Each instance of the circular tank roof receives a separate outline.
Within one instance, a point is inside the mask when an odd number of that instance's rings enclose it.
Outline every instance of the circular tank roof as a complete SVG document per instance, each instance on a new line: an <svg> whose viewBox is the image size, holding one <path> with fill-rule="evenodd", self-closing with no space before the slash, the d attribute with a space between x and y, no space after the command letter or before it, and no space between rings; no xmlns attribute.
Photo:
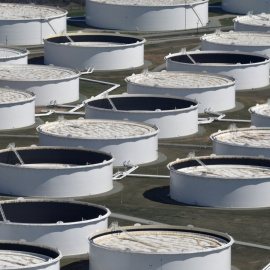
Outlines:
<svg viewBox="0 0 270 270"><path fill-rule="evenodd" d="M17 103L26 101L31 100L35 98L35 95L32 93L26 91L20 90L11 89L7 88L0 88L0 105L2 104L6 104Z"/></svg>
<svg viewBox="0 0 270 270"><path fill-rule="evenodd" d="M43 265L52 264L61 259L62 257L61 253L57 250L53 248L20 241L21 242L13 241L0 241L0 269L21 269L32 267L35 269L35 267L40 267Z"/></svg>
<svg viewBox="0 0 270 270"><path fill-rule="evenodd" d="M244 24L250 25L263 26L270 26L270 14L267 14L264 13L255 15L252 14L244 16L240 16L236 18L232 21L237 22Z"/></svg>
<svg viewBox="0 0 270 270"><path fill-rule="evenodd" d="M193 158L189 158L178 160L172 162L168 165L168 169L174 171L181 174L185 174L195 176L211 178L234 179L244 179L265 178L270 179L270 159L262 158L257 158L242 156L213 156L206 156ZM200 160L205 166L199 164Z"/></svg>
<svg viewBox="0 0 270 270"><path fill-rule="evenodd" d="M25 49L25 50L17 48L13 48L2 46L0 46L0 60L2 59L6 59L18 57L25 56L29 54L29 51Z"/></svg>
<svg viewBox="0 0 270 270"><path fill-rule="evenodd" d="M87 203L75 201L45 200L18 199L14 200L0 201L7 220L11 223L26 224L40 224L53 225L60 224L67 225L73 223L86 223L89 221L98 220L102 217L109 217L110 211L106 207L98 205ZM2 215L0 215L0 221L3 221Z"/></svg>
<svg viewBox="0 0 270 270"><path fill-rule="evenodd" d="M0 65L0 80L17 81L52 81L56 80L69 79L80 76L80 72L74 69L59 67L39 65Z"/></svg>
<svg viewBox="0 0 270 270"><path fill-rule="evenodd" d="M80 167L94 167L100 164L104 164L110 162L112 162L113 158L111 154L96 150L86 149L82 148L62 147L39 147L36 146L32 147L25 147L15 148L17 152L21 158L23 160L24 164L20 164L20 160L12 149L6 149L0 150L0 165L15 166L17 167L19 163L21 168L27 168L40 169L38 168L47 169L65 169Z"/></svg>
<svg viewBox="0 0 270 270"><path fill-rule="evenodd" d="M206 34L200 38L202 39L200 40L205 40L209 42L220 44L236 46L240 45L241 46L269 46L270 42L270 34L266 33L256 32L237 32L231 31L229 32L217 32L213 34Z"/></svg>
<svg viewBox="0 0 270 270"><path fill-rule="evenodd" d="M122 35L110 34L105 34L75 33L70 33L66 35L53 35L48 37L44 39L44 42L55 43L55 44L72 46L79 47L94 47L92 48L99 47L119 47L128 46L132 44L145 43L145 39L144 38L140 38Z"/></svg>
<svg viewBox="0 0 270 270"><path fill-rule="evenodd" d="M107 110L124 111L132 113L133 112L156 113L172 111L181 111L190 110L191 107L198 108L198 102L192 99L175 97L170 96L154 95L126 94L123 94L121 95L110 95L112 96L91 99L86 101L88 107L92 107L97 108L103 110ZM112 103L114 106L113 108Z"/></svg>
<svg viewBox="0 0 270 270"><path fill-rule="evenodd" d="M222 131L220 131L211 135L210 138L213 140L221 142L227 144L237 145L247 147L265 148L269 148L270 146L270 128L235 128L237 129L233 129Z"/></svg>
<svg viewBox="0 0 270 270"><path fill-rule="evenodd" d="M208 2L208 0L188 0L190 1L184 0L169 0L167 1L159 0L115 0L89 0L87 1L95 2L103 4L121 5L140 6L176 6L183 5L188 6L204 2Z"/></svg>
<svg viewBox="0 0 270 270"><path fill-rule="evenodd" d="M91 235L89 239L92 244L98 246L123 252L139 253L172 254L177 254L196 253L212 251L232 245L233 239L227 235L213 231L196 228L192 228L175 226L134 226L132 227L120 227L113 230L107 230Z"/></svg>
<svg viewBox="0 0 270 270"><path fill-rule="evenodd" d="M151 87L157 87L178 88L207 88L211 87L222 86L235 83L235 79L225 76L214 74L203 73L181 72L169 72L164 71L160 72L150 72L133 75L126 78L126 81L131 83L145 85Z"/></svg>
<svg viewBox="0 0 270 270"><path fill-rule="evenodd" d="M88 139L122 139L134 137L142 137L157 133L158 129L151 125L145 123L141 123L128 121L106 120L88 119L79 119L77 120L69 120L59 121L48 123L42 125L37 128L38 132L51 135L71 138Z"/></svg>
<svg viewBox="0 0 270 270"><path fill-rule="evenodd" d="M21 20L25 20L44 19L48 19L66 15L67 13L68 12L60 8L45 6L30 4L29 5L25 4L17 4L1 3L0 6L0 20L16 20L14 21Z"/></svg>
<svg viewBox="0 0 270 270"><path fill-rule="evenodd" d="M268 118L270 117L270 104L268 103L264 104L259 104L261 105L257 104L257 105L252 107L249 109L250 113L254 113Z"/></svg>

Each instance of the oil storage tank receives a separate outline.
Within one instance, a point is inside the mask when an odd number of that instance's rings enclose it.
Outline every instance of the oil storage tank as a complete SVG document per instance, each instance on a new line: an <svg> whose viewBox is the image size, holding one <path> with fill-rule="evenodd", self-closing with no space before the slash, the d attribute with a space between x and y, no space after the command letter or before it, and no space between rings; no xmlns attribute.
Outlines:
<svg viewBox="0 0 270 270"><path fill-rule="evenodd" d="M6 216L1 215L0 222L0 238L3 240L13 240L17 241L23 239L29 242L33 242L37 244L45 245L59 249L64 257L79 255L85 255L89 252L86 237L90 234L107 228L108 218L110 214L109 210L103 206L87 203L73 201L49 200L32 200L20 198L16 200L1 201L2 212Z"/></svg>
<svg viewBox="0 0 270 270"><path fill-rule="evenodd" d="M191 227L169 226L131 226L123 227L113 228L90 235L89 239L90 247L90 251L89 270L124 270L128 268L132 270L139 269L149 269L156 270L162 268L164 270L183 269L188 270L200 269L205 270L216 270L218 265L218 269L227 270L231 270L231 247L234 241L228 234L220 233L215 231Z"/></svg>
<svg viewBox="0 0 270 270"><path fill-rule="evenodd" d="M4 241L0 240L0 266L2 269L13 270L25 269L30 270L40 270L44 269L51 270L60 270L60 262L62 255L60 251L56 249L47 246L39 245L22 241Z"/></svg>
<svg viewBox="0 0 270 270"><path fill-rule="evenodd" d="M62 120L45 124L38 127L37 130L39 133L39 142L41 146L67 146L76 147L80 146L87 148L99 150L110 153L114 156L115 160L113 164L115 166L121 166L125 163L138 164L146 163L154 161L158 158L158 128L149 124L127 121L92 119L80 119L76 120Z"/></svg>
<svg viewBox="0 0 270 270"><path fill-rule="evenodd" d="M270 106L269 102L270 102L268 99L267 103L263 104L257 104L257 105L250 108L249 111L251 115L251 122L252 126L261 127L270 127Z"/></svg>
<svg viewBox="0 0 270 270"><path fill-rule="evenodd" d="M179 71L202 72L216 73L232 77L236 80L236 90L241 90L264 87L269 85L269 64L270 60L268 56L258 55L260 54L238 52L222 51L197 51L187 52L183 49L181 52L169 55L165 57L166 61L166 67L167 71Z"/></svg>
<svg viewBox="0 0 270 270"><path fill-rule="evenodd" d="M206 25L208 22L208 0L173 0L167 1L135 0L108 0L104 1L96 0L86 0L86 24L99 28L125 30L150 31L162 31L181 30L201 27Z"/></svg>
<svg viewBox="0 0 270 270"><path fill-rule="evenodd" d="M66 33L66 19L67 11L59 8L39 5L29 4L23 4L1 3L0 6L0 43L6 45L35 45L43 43L43 38L50 35L55 34Z"/></svg>
<svg viewBox="0 0 270 270"><path fill-rule="evenodd" d="M258 128L254 127L246 128L236 128L232 127L232 128L214 133L210 137L212 141L213 145L213 152L218 155L234 155L255 156L259 156L270 157L270 128L264 127Z"/></svg>
<svg viewBox="0 0 270 270"><path fill-rule="evenodd" d="M234 23L234 30L237 31L249 31L264 32L268 32L270 29L270 14L260 13L262 14L255 14L249 13L245 16L238 16L237 18L233 19Z"/></svg>
<svg viewBox="0 0 270 270"><path fill-rule="evenodd" d="M40 65L0 65L0 87L5 87L7 86L11 88L25 90L32 92L36 95L35 106L42 106L50 104L50 102L54 101L59 104L68 103L73 102L79 99L79 80L80 72L74 69L70 69L61 67L48 66Z"/></svg>
<svg viewBox="0 0 270 270"><path fill-rule="evenodd" d="M31 147L11 148L0 150L0 193L13 196L42 197L76 197L100 194L108 191L113 188L112 182L113 172L113 158L110 154L94 150L78 148L60 147L38 147L35 146Z"/></svg>
<svg viewBox="0 0 270 270"><path fill-rule="evenodd" d="M191 72L169 72L163 71L161 72L144 72L140 74L134 74L126 78L127 86L127 90L129 94L168 95L189 98L195 100L199 103L198 112L203 113L207 108L216 111L222 111L231 109L235 107L235 79L227 76L207 73Z"/></svg>
<svg viewBox="0 0 270 270"><path fill-rule="evenodd" d="M12 64L28 64L28 59L29 51L25 49L16 48L14 47L0 46L0 63L1 65Z"/></svg>
<svg viewBox="0 0 270 270"><path fill-rule="evenodd" d="M250 11L252 11L254 14L263 13L261 12L270 13L270 4L268 1L246 0L236 0L238 1L232 0L222 0L222 8L223 10L228 12L242 14L246 14Z"/></svg>
<svg viewBox="0 0 270 270"><path fill-rule="evenodd" d="M255 53L263 55L270 57L270 33L256 32L248 32L244 31L238 32L231 31L227 32L216 31L215 33L211 34L206 34L201 37L202 50L213 51L213 50L226 51L233 51L237 50L242 52Z"/></svg>
<svg viewBox="0 0 270 270"><path fill-rule="evenodd" d="M26 91L7 88L0 88L0 130L15 129L29 126L35 124L35 101L36 97L33 93Z"/></svg>
<svg viewBox="0 0 270 270"><path fill-rule="evenodd" d="M172 162L167 166L170 171L170 194L171 198L179 202L193 205L213 207L236 208L257 208L270 206L270 200L268 192L270 184L270 159L266 158L249 157L245 156L222 156L210 155L212 156L194 157L190 157Z"/></svg>
<svg viewBox="0 0 270 270"><path fill-rule="evenodd" d="M44 64L52 64L71 68L84 69L94 68L96 70L110 70L127 69L142 66L144 63L144 49L145 39L126 35L97 33L67 33L69 34L51 36L44 39Z"/></svg>
<svg viewBox="0 0 270 270"><path fill-rule="evenodd" d="M160 129L159 138L167 138L188 136L197 132L198 130L198 102L194 100L184 98L155 95L143 95L139 94L137 95L124 94L120 95L113 95L91 99L86 101L85 112L85 117L89 119L115 119L120 120L127 119L133 121L144 122L156 126Z"/></svg>

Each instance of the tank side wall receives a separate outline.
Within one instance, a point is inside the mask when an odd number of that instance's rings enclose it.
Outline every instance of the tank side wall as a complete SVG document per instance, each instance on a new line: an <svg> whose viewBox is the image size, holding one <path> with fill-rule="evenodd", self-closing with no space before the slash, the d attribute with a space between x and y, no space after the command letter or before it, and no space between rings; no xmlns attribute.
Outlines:
<svg viewBox="0 0 270 270"><path fill-rule="evenodd" d="M145 6L131 6L111 5L99 3L92 1L86 1L86 23L92 26L103 28L126 30L151 31L157 31L180 30L194 28L204 26L208 23L208 1L191 6L181 6L175 7L171 6L153 6L149 7ZM110 13L110 16L106 15Z"/></svg>
<svg viewBox="0 0 270 270"><path fill-rule="evenodd" d="M261 179L257 178L247 179L227 179L200 177L178 173L171 171L170 174L170 194L171 198L177 201L193 205L216 207L235 208L245 208L270 207L270 199L266 191L270 188L270 183L268 179Z"/></svg>
<svg viewBox="0 0 270 270"><path fill-rule="evenodd" d="M122 270L129 269L133 270L138 269L148 269L150 264L152 270L157 270L161 268L164 270L187 269L215 270L218 268L222 270L231 270L231 251L230 247L222 250L202 253L203 254L178 254L174 255L154 254L142 254L126 252L104 249L90 244L90 249L91 259L89 263L89 270ZM102 258L106 258L106 260L102 260ZM118 263L111 263L116 262Z"/></svg>
<svg viewBox="0 0 270 270"><path fill-rule="evenodd" d="M31 100L24 103L17 104L13 104L1 105L0 110L1 119L0 124L0 130L10 129L14 129L18 128L25 127L32 125L35 123L35 100Z"/></svg>

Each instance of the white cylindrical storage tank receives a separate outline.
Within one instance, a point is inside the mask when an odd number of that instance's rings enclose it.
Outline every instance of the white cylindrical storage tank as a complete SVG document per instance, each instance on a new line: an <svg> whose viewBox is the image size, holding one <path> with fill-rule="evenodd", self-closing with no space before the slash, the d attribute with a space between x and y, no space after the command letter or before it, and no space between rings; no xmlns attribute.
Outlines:
<svg viewBox="0 0 270 270"><path fill-rule="evenodd" d="M14 129L19 128L26 127L35 124L35 100L36 96L33 93L21 90L17 90L8 88L0 88L0 130Z"/></svg>
<svg viewBox="0 0 270 270"><path fill-rule="evenodd" d="M86 24L99 28L123 30L152 31L165 31L180 30L203 27L208 23L208 0L173 0L169 1L133 0L108 0L104 1L96 0L86 0Z"/></svg>
<svg viewBox="0 0 270 270"><path fill-rule="evenodd" d="M10 270L21 270L19 269L28 270L60 270L60 262L62 255L60 251L54 248L48 247L50 246L38 245L33 243L29 243L24 241L0 241L0 268Z"/></svg>
<svg viewBox="0 0 270 270"><path fill-rule="evenodd" d="M130 76L125 79L127 83L127 90L129 94L170 95L172 96L189 98L195 100L199 103L198 112L203 113L206 109L210 109L214 111L223 111L231 109L235 107L235 79L223 75L209 74L194 72L169 72L163 71L161 72L146 72Z"/></svg>
<svg viewBox="0 0 270 270"><path fill-rule="evenodd" d="M81 146L85 148L100 150L111 154L115 157L114 166L121 166L125 163L138 164L146 163L154 161L158 158L158 128L149 124L126 121L107 120L95 119L91 120L80 119L78 120L64 120L48 123L40 126L36 129L39 133L39 143L43 146L67 146L76 147Z"/></svg>
<svg viewBox="0 0 270 270"><path fill-rule="evenodd" d="M213 152L218 155L234 155L255 156L259 156L270 157L270 128L257 128L251 127L249 128L232 128L228 130L220 131L213 133L210 137L213 143Z"/></svg>
<svg viewBox="0 0 270 270"><path fill-rule="evenodd" d="M270 13L270 3L269 1L265 1L259 0L261 1L255 0L236 0L238 1L232 0L222 0L222 8L223 10L228 12L242 14L246 14L250 11L256 14L264 12L266 13Z"/></svg>
<svg viewBox="0 0 270 270"><path fill-rule="evenodd" d="M97 33L91 34L76 33L71 35L70 33L66 35L61 35L51 36L45 39L44 40L44 64L52 64L71 68L84 69L94 68L96 70L110 70L127 69L142 66L144 63L144 45L146 39L122 35Z"/></svg>
<svg viewBox="0 0 270 270"><path fill-rule="evenodd" d="M0 65L16 64L28 64L28 59L29 51L25 49L15 48L3 46L0 46Z"/></svg>
<svg viewBox="0 0 270 270"><path fill-rule="evenodd" d="M241 90L264 87L269 85L269 75L270 61L269 57L252 53L233 52L225 51L195 51L189 52L184 51L175 54L171 54L165 57L167 71L179 71L202 72L216 73L232 77L236 80L236 90Z"/></svg>
<svg viewBox="0 0 270 270"><path fill-rule="evenodd" d="M262 32L266 32L270 31L270 14L261 13L263 14L252 15L254 14L249 14L245 16L238 16L237 18L233 19L234 25L234 30L237 31L251 31Z"/></svg>
<svg viewBox="0 0 270 270"><path fill-rule="evenodd" d="M1 3L0 6L1 11L0 16L0 43L6 45L35 45L43 43L43 38L50 35L55 34L66 33L66 19L67 11L59 8L39 5L29 4L21 4Z"/></svg>
<svg viewBox="0 0 270 270"><path fill-rule="evenodd" d="M222 51L235 51L237 50L242 52L255 53L263 55L270 57L270 33L254 32L245 32L247 31L240 32L236 32L232 31L226 32L217 31L212 34L206 34L200 38L202 45L202 50L211 51L215 50Z"/></svg>
<svg viewBox="0 0 270 270"><path fill-rule="evenodd" d="M0 172L1 176L0 183L0 193L14 196L47 197L73 197L94 195L106 192L113 188L112 180L113 174L113 157L107 153L98 151L79 148L55 147L26 147L22 148L16 148L17 153L23 162L21 163L13 149L8 149L0 150Z"/></svg>
<svg viewBox="0 0 270 270"><path fill-rule="evenodd" d="M36 95L35 106L42 106L47 105L53 102L60 104L73 102L79 99L79 80L80 72L76 70L72 69L51 66L37 65L0 65L0 87L8 87L16 89L26 90L32 92Z"/></svg>
<svg viewBox="0 0 270 270"><path fill-rule="evenodd" d="M188 136L197 132L198 130L198 102L189 99L176 97L153 95L137 95L124 94L120 95L111 95L106 97L94 98L86 101L85 112L85 118L92 119L110 119L123 120L125 119L133 121L144 122L158 127L160 131L159 134L159 138L168 138Z"/></svg>
<svg viewBox="0 0 270 270"><path fill-rule="evenodd" d="M19 240L23 239L29 242L33 242L38 244L47 245L60 250L64 257L79 255L86 255L88 252L88 247L86 237L90 234L108 228L108 218L111 212L103 206L75 201L47 200L34 200L18 199L14 200L0 201L6 218L4 221L1 214L0 223L0 238L3 240Z"/></svg>
<svg viewBox="0 0 270 270"><path fill-rule="evenodd" d="M218 269L223 270L231 270L231 247L234 241L228 234L220 233L215 231L191 227L169 226L130 226L128 227L118 227L93 234L89 236L90 250L89 270L126 270L149 269L156 270L160 269L167 270L183 269L188 270L200 269L203 270L216 270L218 264Z"/></svg>
<svg viewBox="0 0 270 270"><path fill-rule="evenodd" d="M269 191L270 187L270 159L266 158L260 158L240 156L220 156L213 155L204 157L193 157L174 161L167 166L170 171L170 195L172 199L182 203L201 206L231 208L253 208L270 207L270 201Z"/></svg>
<svg viewBox="0 0 270 270"><path fill-rule="evenodd" d="M268 101L267 103L259 105L259 104L250 108L249 111L251 114L251 122L252 126L261 127L270 127L270 105Z"/></svg>

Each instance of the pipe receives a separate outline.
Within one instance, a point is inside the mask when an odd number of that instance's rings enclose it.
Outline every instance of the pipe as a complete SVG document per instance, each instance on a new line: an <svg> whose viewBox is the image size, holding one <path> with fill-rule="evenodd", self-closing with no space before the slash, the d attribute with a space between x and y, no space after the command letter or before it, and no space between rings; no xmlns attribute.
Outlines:
<svg viewBox="0 0 270 270"><path fill-rule="evenodd" d="M169 180L170 176L168 175L169 176L165 175L148 175L144 174L146 175L142 174L129 174L128 176L132 177L136 177L149 178L165 178L167 179L168 178Z"/></svg>

